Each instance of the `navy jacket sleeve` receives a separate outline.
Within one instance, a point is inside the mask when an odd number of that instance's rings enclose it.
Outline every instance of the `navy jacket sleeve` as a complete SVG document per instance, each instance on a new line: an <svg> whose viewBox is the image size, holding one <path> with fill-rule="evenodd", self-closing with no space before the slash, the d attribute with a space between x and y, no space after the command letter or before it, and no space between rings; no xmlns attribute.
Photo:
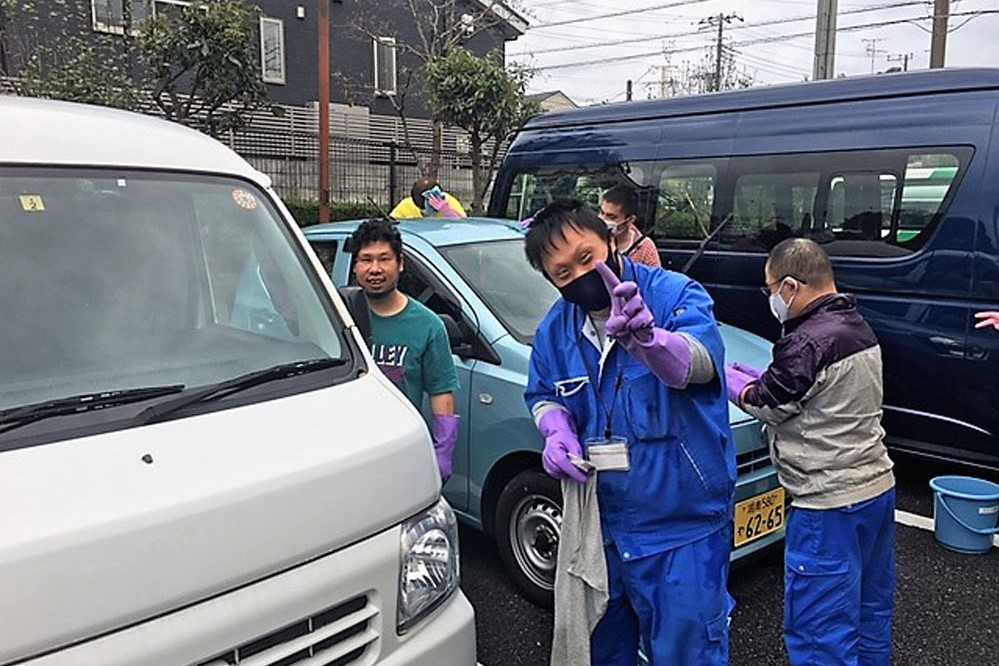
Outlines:
<svg viewBox="0 0 999 666"><path fill-rule="evenodd" d="M746 411L767 423L777 425L801 412L801 404L815 384L822 362L822 355L816 343L807 335L791 335L778 341L773 348L773 361L758 381L750 385L743 399L743 406Z"/></svg>

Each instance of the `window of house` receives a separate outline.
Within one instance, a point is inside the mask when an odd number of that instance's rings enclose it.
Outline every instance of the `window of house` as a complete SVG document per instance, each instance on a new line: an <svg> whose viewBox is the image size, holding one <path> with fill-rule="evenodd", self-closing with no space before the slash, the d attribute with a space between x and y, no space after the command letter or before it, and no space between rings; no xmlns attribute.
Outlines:
<svg viewBox="0 0 999 666"><path fill-rule="evenodd" d="M374 64L374 88L376 93L387 95L395 94L397 90L396 53L396 42L394 38L388 37L379 37L373 40Z"/></svg>
<svg viewBox="0 0 999 666"><path fill-rule="evenodd" d="M91 0L92 18L92 28L97 31L123 34L127 26L131 24L133 33L136 26L148 17L148 6L146 0Z"/></svg>
<svg viewBox="0 0 999 666"><path fill-rule="evenodd" d="M658 185L655 227L656 236L661 238L702 240L710 234L716 175L715 165L702 163L664 165L658 179Z"/></svg>
<svg viewBox="0 0 999 666"><path fill-rule="evenodd" d="M277 84L286 84L284 30L283 21L272 18L260 17L260 26L261 67L263 82Z"/></svg>
<svg viewBox="0 0 999 666"><path fill-rule="evenodd" d="M186 0L153 0L152 6L154 17L160 17L164 16L169 19L178 18L183 10L192 3Z"/></svg>

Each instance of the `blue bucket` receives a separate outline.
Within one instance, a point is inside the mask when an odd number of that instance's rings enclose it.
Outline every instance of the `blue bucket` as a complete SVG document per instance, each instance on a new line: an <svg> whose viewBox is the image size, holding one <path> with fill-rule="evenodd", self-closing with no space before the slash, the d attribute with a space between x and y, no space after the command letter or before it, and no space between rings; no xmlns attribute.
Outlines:
<svg viewBox="0 0 999 666"><path fill-rule="evenodd" d="M947 548L958 552L976 554L988 552L993 545L993 535L999 533L997 522L999 518L999 484L966 476L941 476L930 480L930 486L934 492L935 537L940 544Z"/></svg>

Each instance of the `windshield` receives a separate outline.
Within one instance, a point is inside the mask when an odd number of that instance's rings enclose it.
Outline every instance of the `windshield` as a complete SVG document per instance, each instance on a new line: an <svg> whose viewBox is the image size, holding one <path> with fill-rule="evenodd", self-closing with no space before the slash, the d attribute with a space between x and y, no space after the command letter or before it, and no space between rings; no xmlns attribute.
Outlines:
<svg viewBox="0 0 999 666"><path fill-rule="evenodd" d="M556 288L530 266L524 254L524 244L522 240L505 240L443 247L442 252L455 268L504 324L512 335L521 342L530 344L538 325L560 295Z"/></svg>
<svg viewBox="0 0 999 666"><path fill-rule="evenodd" d="M340 326L295 248L293 239L263 192L243 181L218 177L91 169L0 168L0 309L5 315L0 332L0 409L82 394L163 385L203 386L280 364L303 360L344 357Z"/></svg>

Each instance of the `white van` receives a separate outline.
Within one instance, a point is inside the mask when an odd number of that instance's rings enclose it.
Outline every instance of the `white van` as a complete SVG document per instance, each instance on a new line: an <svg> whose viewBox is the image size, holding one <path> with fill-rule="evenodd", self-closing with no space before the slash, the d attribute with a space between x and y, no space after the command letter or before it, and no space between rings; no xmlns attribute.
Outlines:
<svg viewBox="0 0 999 666"><path fill-rule="evenodd" d="M99 666L347 665L471 665L475 663L474 612L458 588L458 543L454 513L440 498L440 482L427 431L417 411L374 368L359 329L266 178L227 148L202 134L150 117L72 104L0 96L0 664Z"/></svg>

